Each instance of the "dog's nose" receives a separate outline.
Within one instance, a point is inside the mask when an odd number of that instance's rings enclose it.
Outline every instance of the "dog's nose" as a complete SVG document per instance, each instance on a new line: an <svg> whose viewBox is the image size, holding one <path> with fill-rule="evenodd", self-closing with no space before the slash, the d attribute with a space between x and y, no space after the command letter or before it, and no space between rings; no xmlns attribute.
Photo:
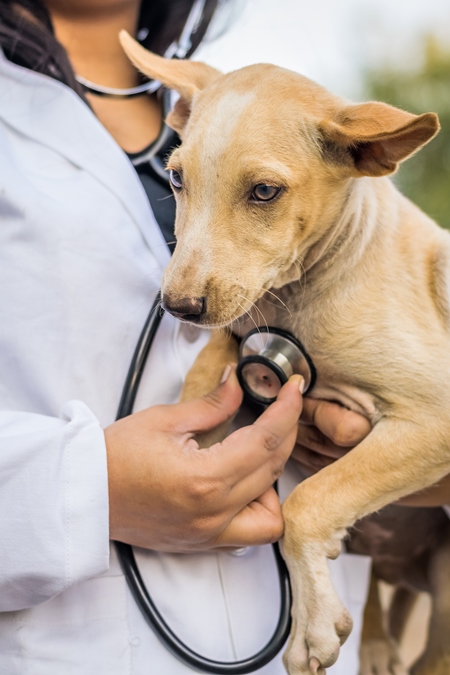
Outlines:
<svg viewBox="0 0 450 675"><path fill-rule="evenodd" d="M190 297L178 299L171 298L169 294L164 294L161 303L163 308L175 317L183 321L188 321L192 323L198 323L201 317L206 311L206 297Z"/></svg>

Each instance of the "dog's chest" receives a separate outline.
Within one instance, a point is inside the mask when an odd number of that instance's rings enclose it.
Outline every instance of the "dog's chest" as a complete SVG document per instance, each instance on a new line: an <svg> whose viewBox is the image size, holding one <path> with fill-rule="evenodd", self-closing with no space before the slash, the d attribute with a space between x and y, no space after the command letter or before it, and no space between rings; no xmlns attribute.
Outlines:
<svg viewBox="0 0 450 675"><path fill-rule="evenodd" d="M309 395L315 398L336 401L348 408L364 415L374 422L377 420L377 409L375 397L370 393L370 381L371 359L366 350L361 349L361 334L355 319L339 313L337 309L324 303L320 310L313 306L309 307L305 306L300 310L294 312L285 329L291 331L300 341L313 362L316 372L316 383ZM280 323L284 323L281 318Z"/></svg>
<svg viewBox="0 0 450 675"><path fill-rule="evenodd" d="M338 402L347 408L359 412L375 423L379 414L376 403L376 399L370 392L370 380L371 358L368 349L361 349L361 322L356 321L355 317L350 318L348 313L339 313L331 300L324 298L321 303L299 302L299 298L282 289L276 291L278 300L272 295L266 295L257 302L257 307L246 320L241 319L238 326L234 326L233 330L242 337L256 325L277 327L289 332L300 341L313 363L316 373L316 382L309 396ZM363 374L367 373L369 380L366 384Z"/></svg>

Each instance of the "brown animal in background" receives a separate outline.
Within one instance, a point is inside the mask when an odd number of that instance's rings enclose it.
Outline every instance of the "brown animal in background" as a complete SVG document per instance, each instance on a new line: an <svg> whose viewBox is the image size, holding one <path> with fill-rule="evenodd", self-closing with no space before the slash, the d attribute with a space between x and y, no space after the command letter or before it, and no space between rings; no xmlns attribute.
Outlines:
<svg viewBox="0 0 450 675"><path fill-rule="evenodd" d="M395 675L418 674L449 675L450 667L450 520L442 508L412 508L390 505L380 511L359 521L351 531L349 539L346 544L348 551L372 556L373 566L369 595L365 610L360 653L360 675ZM418 592L427 592L431 596L432 610L427 648L410 671L406 670L399 656L397 647L403 637L408 619L416 601ZM381 606L377 580L382 580L395 587L385 622Z"/></svg>
<svg viewBox="0 0 450 675"><path fill-rule="evenodd" d="M440 125L433 112L417 116L381 103L351 104L298 74L270 65L255 65L224 75L202 63L166 60L148 53L126 34L121 34L122 44L136 67L181 94L167 121L181 136L182 144L167 161L177 202L176 231L178 245L163 278L163 301L166 309L181 319L212 328L229 327L240 336L261 319L293 333L304 344L316 365L318 377L311 396L335 401L366 416L373 426L370 435L347 455L300 484L283 503L285 526L282 548L290 573L293 592L293 627L284 662L290 674L321 673L337 659L340 645L351 630L351 619L331 585L326 558L336 558L348 529L357 521L408 494L430 485L450 472L450 237L399 192L386 176L436 134ZM213 388L233 352L224 332L218 331L191 374L190 393L200 394ZM429 660L420 672L435 675L445 672ZM273 292L281 300L279 306L273 302Z"/></svg>

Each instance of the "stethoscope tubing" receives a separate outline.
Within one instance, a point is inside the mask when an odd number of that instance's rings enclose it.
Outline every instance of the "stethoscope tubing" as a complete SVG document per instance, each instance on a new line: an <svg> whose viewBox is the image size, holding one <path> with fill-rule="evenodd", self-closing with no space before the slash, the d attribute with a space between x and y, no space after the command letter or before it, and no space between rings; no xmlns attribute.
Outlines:
<svg viewBox="0 0 450 675"><path fill-rule="evenodd" d="M180 639L167 624L154 603L143 581L131 546L121 542L114 542L120 564L130 590L145 619L157 637L170 653L186 665L200 672L221 675L244 675L258 670L274 659L284 645L290 633L291 621L290 609L291 605L291 590L288 572L277 544L273 544L273 548L279 576L280 596L280 606L279 619L273 635L265 646L252 656L235 662L219 661L209 659L195 652L184 643ZM161 293L158 292L138 340L126 378L116 418L118 420L132 414L136 396L150 349L164 314L161 304Z"/></svg>
<svg viewBox="0 0 450 675"><path fill-rule="evenodd" d="M288 575L279 574L281 603L278 624L269 642L257 653L247 658L232 662L225 662L209 659L195 652L184 643L172 630L161 615L150 595L141 577L131 546L116 541L116 549L131 592L145 619L165 648L186 665L199 672L221 675L243 675L258 670L273 660L285 643L290 631L291 622L290 613L290 601L291 593ZM274 546L274 550L278 565L285 565L278 548Z"/></svg>
<svg viewBox="0 0 450 675"><path fill-rule="evenodd" d="M291 588L287 569L277 544L272 544L278 572L280 592L280 608L278 622L271 638L263 648L252 656L238 661L226 662L209 659L195 652L180 640L163 618L155 604L142 578L131 546L122 542L114 542L120 564L130 591L144 618L164 647L180 661L198 672L222 675L244 675L260 669L274 659L286 642L290 632L291 622ZM161 304L161 292L159 291L155 298L136 345L126 378L116 417L119 420L132 414L141 379L153 341L164 314ZM163 183L168 184L168 175L157 153L164 146L172 132L164 123L157 138L148 153L132 162L137 166L147 160L150 164L158 177ZM166 113L170 106L170 91L163 90L163 107ZM202 5L202 0L197 0L197 5Z"/></svg>
<svg viewBox="0 0 450 675"><path fill-rule="evenodd" d="M116 417L116 421L132 414L135 401L146 362L158 328L162 320L165 311L161 305L161 292L158 291L138 340L129 368L123 389Z"/></svg>

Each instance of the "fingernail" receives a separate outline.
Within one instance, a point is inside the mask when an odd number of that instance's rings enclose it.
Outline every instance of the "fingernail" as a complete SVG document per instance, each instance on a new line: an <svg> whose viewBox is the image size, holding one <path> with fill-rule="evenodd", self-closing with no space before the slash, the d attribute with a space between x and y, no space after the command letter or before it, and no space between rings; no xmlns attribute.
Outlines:
<svg viewBox="0 0 450 675"><path fill-rule="evenodd" d="M220 381L220 384L222 384L226 382L230 374L231 370L231 365L227 365L222 375L222 377Z"/></svg>
<svg viewBox="0 0 450 675"><path fill-rule="evenodd" d="M299 382L299 390L302 395L305 389L305 384L306 386L305 380L302 376L298 376L300 377Z"/></svg>

